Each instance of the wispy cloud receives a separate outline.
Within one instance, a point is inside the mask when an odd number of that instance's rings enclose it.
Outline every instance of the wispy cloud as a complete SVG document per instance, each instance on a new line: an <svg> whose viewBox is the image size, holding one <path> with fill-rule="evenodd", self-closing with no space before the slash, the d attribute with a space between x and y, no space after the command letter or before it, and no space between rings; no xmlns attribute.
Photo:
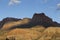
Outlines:
<svg viewBox="0 0 60 40"><path fill-rule="evenodd" d="M57 6L57 10L60 10L60 3L58 3Z"/></svg>
<svg viewBox="0 0 60 40"><path fill-rule="evenodd" d="M21 3L21 1L19 0L10 0L8 4L10 7L12 5Z"/></svg>

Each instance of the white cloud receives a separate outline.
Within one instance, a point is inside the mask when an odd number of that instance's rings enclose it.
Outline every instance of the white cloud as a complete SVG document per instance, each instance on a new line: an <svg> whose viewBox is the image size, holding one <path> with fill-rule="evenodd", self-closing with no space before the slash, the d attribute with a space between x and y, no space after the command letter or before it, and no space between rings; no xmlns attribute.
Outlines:
<svg viewBox="0 0 60 40"><path fill-rule="evenodd" d="M57 6L57 10L60 10L60 3L58 3Z"/></svg>
<svg viewBox="0 0 60 40"><path fill-rule="evenodd" d="M12 5L21 3L21 1L17 0L10 0L10 2L8 4L9 6Z"/></svg>

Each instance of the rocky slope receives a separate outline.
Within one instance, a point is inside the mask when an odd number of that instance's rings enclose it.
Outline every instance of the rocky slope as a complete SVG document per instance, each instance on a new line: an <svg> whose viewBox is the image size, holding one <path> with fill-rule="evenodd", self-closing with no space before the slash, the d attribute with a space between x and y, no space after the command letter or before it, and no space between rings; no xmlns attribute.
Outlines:
<svg viewBox="0 0 60 40"><path fill-rule="evenodd" d="M50 18L43 13L37 13L39 14L35 13L32 18L32 20L31 20L33 24L38 25L43 25L44 27L55 26L53 27L57 26L60 26L60 24L56 22L55 22Z"/></svg>
<svg viewBox="0 0 60 40"><path fill-rule="evenodd" d="M2 28L5 28L5 25L6 27L8 26L8 27L11 26L12 27L14 24L15 28L22 28L22 27L25 28L26 27L26 28L30 28L30 27L36 26L36 25L40 25L45 27L49 27L50 26L56 27L57 26L60 27L60 24L56 22L53 21L52 19L45 15L44 13L35 13L32 18L24 18L24 19L10 18L8 17L2 20L2 21L0 21L0 29L2 27ZM28 22L28 23L24 23L24 22ZM20 21L19 20L20 20ZM29 21L29 22L28 21ZM10 25L11 24L11 25ZM17 25L17 26L16 26Z"/></svg>
<svg viewBox="0 0 60 40"><path fill-rule="evenodd" d="M0 40L60 40L59 37L60 39L60 30L59 32L60 28L60 23L55 22L51 19L53 18L50 18L43 13L35 13L32 18L25 18L21 19L13 18L8 17L4 19L1 21L0 22Z"/></svg>

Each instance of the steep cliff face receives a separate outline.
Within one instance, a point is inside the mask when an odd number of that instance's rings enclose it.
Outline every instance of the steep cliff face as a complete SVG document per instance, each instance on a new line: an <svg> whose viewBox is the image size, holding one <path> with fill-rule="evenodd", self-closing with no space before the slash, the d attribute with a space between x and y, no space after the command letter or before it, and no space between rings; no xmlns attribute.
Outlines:
<svg viewBox="0 0 60 40"><path fill-rule="evenodd" d="M47 16L43 13L38 13L40 14L36 13L33 15L32 21L37 23L40 22L40 23L45 22L51 23L52 21L52 19Z"/></svg>
<svg viewBox="0 0 60 40"><path fill-rule="evenodd" d="M32 18L31 22L36 25L42 25L46 27L52 26L56 26L60 25L56 22L55 22L50 18L43 13L35 13Z"/></svg>

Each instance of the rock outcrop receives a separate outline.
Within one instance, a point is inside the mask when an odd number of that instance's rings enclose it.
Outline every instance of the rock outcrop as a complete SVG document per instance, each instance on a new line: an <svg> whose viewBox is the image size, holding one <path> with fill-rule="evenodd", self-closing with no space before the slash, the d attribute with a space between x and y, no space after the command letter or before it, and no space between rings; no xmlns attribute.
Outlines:
<svg viewBox="0 0 60 40"><path fill-rule="evenodd" d="M56 26L60 25L56 22L55 22L50 18L43 13L35 13L32 18L31 22L33 23L31 24L38 25L43 25L45 27L54 26Z"/></svg>
<svg viewBox="0 0 60 40"><path fill-rule="evenodd" d="M38 15L36 12L33 16L32 21L36 23L40 22L38 23L46 22L51 23L52 21L52 19L47 16L43 13L39 13Z"/></svg>

